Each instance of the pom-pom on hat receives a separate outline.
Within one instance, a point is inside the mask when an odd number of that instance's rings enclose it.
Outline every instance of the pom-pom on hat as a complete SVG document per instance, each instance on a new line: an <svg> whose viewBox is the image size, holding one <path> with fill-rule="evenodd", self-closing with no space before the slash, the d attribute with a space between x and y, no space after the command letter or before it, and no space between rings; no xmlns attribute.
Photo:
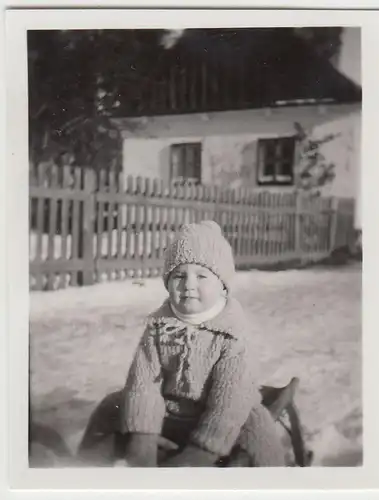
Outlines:
<svg viewBox="0 0 379 500"><path fill-rule="evenodd" d="M183 225L175 237L170 246L166 249L164 267L163 277L166 289L170 273L179 265L191 263L201 265L211 270L222 282L229 293L235 272L235 265L231 247L229 243L223 235L220 227L215 221L207 220L202 222Z"/></svg>

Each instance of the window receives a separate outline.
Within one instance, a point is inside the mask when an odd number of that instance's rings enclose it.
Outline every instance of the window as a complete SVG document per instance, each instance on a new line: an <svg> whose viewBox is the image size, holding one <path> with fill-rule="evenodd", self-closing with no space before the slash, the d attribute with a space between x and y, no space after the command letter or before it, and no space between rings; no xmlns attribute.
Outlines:
<svg viewBox="0 0 379 500"><path fill-rule="evenodd" d="M291 185L293 182L293 170L295 150L295 137L284 137L278 138L262 139L258 141L258 184L263 185Z"/></svg>
<svg viewBox="0 0 379 500"><path fill-rule="evenodd" d="M171 181L176 183L185 182L190 182L196 184L201 183L201 143L183 143L179 144L175 144L171 146L170 165L170 175Z"/></svg>

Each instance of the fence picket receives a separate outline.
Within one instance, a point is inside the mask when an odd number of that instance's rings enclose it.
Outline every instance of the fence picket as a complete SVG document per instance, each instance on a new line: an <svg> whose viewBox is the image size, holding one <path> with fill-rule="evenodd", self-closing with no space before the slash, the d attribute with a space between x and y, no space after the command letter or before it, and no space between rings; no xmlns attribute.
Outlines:
<svg viewBox="0 0 379 500"><path fill-rule="evenodd" d="M70 200L67 198L63 198L61 201L61 256L62 260L67 260L69 257L68 246L69 223L71 219L71 214L69 213L70 205ZM62 188L66 188L69 186L70 172L70 167L65 165L63 168L62 183Z"/></svg>
<svg viewBox="0 0 379 500"><path fill-rule="evenodd" d="M262 203L262 197L263 193L259 191L257 198L258 217L257 226L257 255L264 255L263 237L264 231L263 232L264 219L264 215Z"/></svg>
<svg viewBox="0 0 379 500"><path fill-rule="evenodd" d="M302 211L304 204L304 200L302 195L298 194L296 198L295 212L294 221L294 250L297 257L301 258L302 253L303 245L302 231L305 226L305 222L303 216Z"/></svg>
<svg viewBox="0 0 379 500"><path fill-rule="evenodd" d="M235 216L235 221L236 251L236 255L243 256L243 216L242 212L237 212ZM242 188L238 188L240 189L235 190L235 199L237 204L240 205L242 202Z"/></svg>
<svg viewBox="0 0 379 500"><path fill-rule="evenodd" d="M45 260L43 256L43 239L45 231L45 210L46 202L45 198L40 197L37 200L36 228L36 254L35 259L38 263L42 263ZM44 185L44 168L43 164L39 164L37 170L37 181L39 185ZM43 273L38 273L36 277L36 290L43 290Z"/></svg>
<svg viewBox="0 0 379 500"><path fill-rule="evenodd" d="M142 254L143 264L143 276L149 276L149 268L148 263L150 258L152 246L150 225L151 221L151 208L150 201L152 196L153 188L153 184L151 179L147 178L145 180L145 196L143 208L143 250Z"/></svg>
<svg viewBox="0 0 379 500"><path fill-rule="evenodd" d="M163 253L165 245L163 226L164 223L162 207L157 205L153 208L155 208L156 220L156 226L155 233L153 230L154 238L155 243L156 241L155 252L155 258L162 261ZM155 200L161 200L162 198L164 189L162 180L155 179L154 191L155 195Z"/></svg>
<svg viewBox="0 0 379 500"><path fill-rule="evenodd" d="M320 198L318 198L313 208L313 223L316 227L316 235L314 243L314 249L316 252L320 252L321 248L320 247L320 239L322 236L322 218Z"/></svg>
<svg viewBox="0 0 379 500"><path fill-rule="evenodd" d="M157 236L160 232L159 230L160 220L159 216L160 214L159 209L154 202L155 202L155 198L159 197L160 191L160 185L158 179L154 179L152 189L152 215L151 238L151 257L154 261L159 258L158 248L160 247L160 243L157 249L157 243L159 243Z"/></svg>
<svg viewBox="0 0 379 500"><path fill-rule="evenodd" d="M339 237L339 229L338 220L339 216L338 212L339 204L338 199L332 199L331 209L330 230L330 245L329 249L330 251L335 248L340 246Z"/></svg>
<svg viewBox="0 0 379 500"><path fill-rule="evenodd" d="M273 193L273 197L268 194L266 202L267 203L268 225L268 230L266 236L269 258L270 256L271 260L275 252L275 241L277 236L276 231L276 225L275 214L273 211L275 208L275 201L276 193Z"/></svg>
<svg viewBox="0 0 379 500"><path fill-rule="evenodd" d="M281 242L280 237L280 233L281 223L280 216L282 212L282 209L280 205L280 194L275 192L275 196L273 200L272 207L273 211L272 212L272 216L273 230L275 235L272 247L272 256L274 257L278 255L280 243Z"/></svg>
<svg viewBox="0 0 379 500"><path fill-rule="evenodd" d="M81 220L80 213L81 211L80 200L74 198L73 202L72 219L72 235L71 240L72 252L71 254L73 259L78 259L80 254L79 243L80 245L80 226ZM75 167L73 174L73 186L75 190L81 190L81 180L82 172L80 167ZM74 287L78 285L78 271L76 270L71 273L71 281Z"/></svg>
<svg viewBox="0 0 379 500"><path fill-rule="evenodd" d="M298 197L296 193L293 193L290 201L292 210L291 211L291 215L289 221L291 230L290 233L291 237L290 242L290 248L294 255L296 254L296 246L297 240L296 231L297 223L296 219L297 217L296 213L297 209L297 202Z"/></svg>
<svg viewBox="0 0 379 500"><path fill-rule="evenodd" d="M287 253L291 251L291 244L290 246L291 238L291 206L290 202L291 198L291 194L284 193L282 196L282 204L284 212L282 217L281 232L281 240L282 242L279 255L283 252L283 253Z"/></svg>
<svg viewBox="0 0 379 500"><path fill-rule="evenodd" d="M52 261L56 258L55 251L55 237L57 233L57 223L58 203L58 199L52 197L49 201L48 209L49 213L48 228L48 247L47 260ZM50 187L55 189L58 185L58 176L57 165L52 165L50 172ZM47 279L47 290L54 290L55 273L49 271Z"/></svg>
<svg viewBox="0 0 379 500"><path fill-rule="evenodd" d="M271 213L271 219L274 236L272 243L271 250L271 256L277 256L280 243L279 230L280 232L280 215L281 211L280 200L280 194L275 192L272 198L271 209L275 209Z"/></svg>
<svg viewBox="0 0 379 500"><path fill-rule="evenodd" d="M133 206L129 202L126 206L126 241L125 258L130 259L132 258L134 246L133 234L133 230L132 226L133 222L132 215L133 217ZM134 193L134 181L132 177L128 176L127 180L126 191L129 195Z"/></svg>
<svg viewBox="0 0 379 500"><path fill-rule="evenodd" d="M107 241L107 257L110 261L113 255L114 231L114 204L111 197L111 199L107 205L107 229L106 233ZM110 170L108 178L108 185L109 183L108 192L114 195L115 191L115 173ZM110 281L112 278L112 270L108 269L108 280Z"/></svg>
<svg viewBox="0 0 379 500"><path fill-rule="evenodd" d="M104 205L105 205L103 201L95 201L96 211L95 209L96 230L96 253L95 257L97 261L103 257L103 250L104 228ZM97 182L98 184L98 191L103 193L105 186L105 172L102 168L98 174ZM98 269L96 269L95 272L96 279L99 283L102 278Z"/></svg>
<svg viewBox="0 0 379 500"><path fill-rule="evenodd" d="M141 237L142 220L143 214L140 212L144 209L140 202L139 204L135 206L135 239L134 237L135 245L135 251L134 256L136 261L140 262L140 270L142 275L144 269L144 265L140 247ZM136 190L136 194L141 195L144 190L143 181L143 177L137 177Z"/></svg>
<svg viewBox="0 0 379 500"><path fill-rule="evenodd" d="M245 191L246 217L245 239L245 256L249 256L250 252L251 230L251 222L252 224L251 216L250 195L250 191L246 188L245 187Z"/></svg>
<svg viewBox="0 0 379 500"><path fill-rule="evenodd" d="M283 246L284 242L285 234L283 230L283 226L285 222L285 218L286 208L284 204L284 196L283 198L284 193L278 193L278 199L277 197L278 202L277 225L277 230L276 228L277 236L277 242L275 256L279 256L283 250Z"/></svg>
<svg viewBox="0 0 379 500"><path fill-rule="evenodd" d="M124 204L118 202L115 206L117 215L116 236L116 258L121 260L123 256L122 247L124 230L123 232L123 222ZM116 193L123 193L123 176L121 172L117 174L116 180L117 178L116 185ZM123 270L120 268L116 274L118 279L121 279Z"/></svg>
<svg viewBox="0 0 379 500"><path fill-rule="evenodd" d="M283 253L286 254L290 252L291 250L291 206L290 204L291 194L284 193L282 196L282 204L284 212L282 216L281 233L281 239L282 243L279 252L279 256Z"/></svg>
<svg viewBox="0 0 379 500"><path fill-rule="evenodd" d="M95 271L94 264L94 232L95 210L95 200L94 196L95 186L95 174L93 170L89 168L85 168L83 174L83 188L87 195L82 207L83 213L80 230L81 232L81 244L82 248L80 254L83 260L83 270L81 274L81 279L84 285L89 285L93 284Z"/></svg>
<svg viewBox="0 0 379 500"><path fill-rule="evenodd" d="M251 210L252 198L252 194L248 189L247 191L247 199L246 204L247 202L248 217L247 222L246 243L246 255L251 255L252 253L253 230L253 215Z"/></svg>

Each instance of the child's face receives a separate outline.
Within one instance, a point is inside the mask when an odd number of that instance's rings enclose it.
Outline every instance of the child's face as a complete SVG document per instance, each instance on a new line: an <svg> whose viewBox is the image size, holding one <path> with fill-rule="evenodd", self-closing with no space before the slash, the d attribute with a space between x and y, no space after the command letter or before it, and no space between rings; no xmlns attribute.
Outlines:
<svg viewBox="0 0 379 500"><path fill-rule="evenodd" d="M182 264L172 271L168 281L168 289L171 302L178 311L185 314L203 312L210 309L225 293L223 285L219 279L212 271L200 265L194 264Z"/></svg>

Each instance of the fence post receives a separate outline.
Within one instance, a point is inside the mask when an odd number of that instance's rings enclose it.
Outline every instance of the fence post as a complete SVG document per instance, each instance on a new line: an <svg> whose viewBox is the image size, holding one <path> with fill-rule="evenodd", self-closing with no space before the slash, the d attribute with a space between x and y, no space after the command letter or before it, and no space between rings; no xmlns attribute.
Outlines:
<svg viewBox="0 0 379 500"><path fill-rule="evenodd" d="M295 253L296 258L302 258L302 212L303 206L301 193L296 192L295 209L295 243L294 247Z"/></svg>
<svg viewBox="0 0 379 500"><path fill-rule="evenodd" d="M339 202L338 198L333 197L331 200L330 215L330 235L329 242L330 240L329 254L333 252L334 251L336 247L336 243L338 243L337 237L338 225L338 216Z"/></svg>
<svg viewBox="0 0 379 500"><path fill-rule="evenodd" d="M82 219L82 223L80 228L81 238L80 246L81 256L83 260L83 270L81 280L81 285L90 285L94 283L94 273L95 267L93 247L94 235L95 203L95 172L89 168L84 168L84 184L83 188L86 195L83 205Z"/></svg>

